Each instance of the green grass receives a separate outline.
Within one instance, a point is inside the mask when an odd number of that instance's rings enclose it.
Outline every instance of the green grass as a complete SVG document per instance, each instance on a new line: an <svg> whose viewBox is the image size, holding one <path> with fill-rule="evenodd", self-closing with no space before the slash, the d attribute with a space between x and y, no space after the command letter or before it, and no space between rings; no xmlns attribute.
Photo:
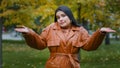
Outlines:
<svg viewBox="0 0 120 68"><path fill-rule="evenodd" d="M120 65L120 48L119 50L120 46L120 41L111 41L111 45L106 45L102 44L97 50L88 52L86 51L81 50L81 68L119 68L120 67L119 63Z"/></svg>
<svg viewBox="0 0 120 68"><path fill-rule="evenodd" d="M2 48L3 55L2 53L3 57L3 68L45 68L45 63L49 56L49 52L48 49L43 50L41 51L31 48L30 47L26 45L24 41L3 41L3 50ZM119 63L120 65L120 41L111 41L111 45L106 45L102 44L97 50L93 51L89 51L89 52L82 50L81 51L81 68L118 68L120 67Z"/></svg>
<svg viewBox="0 0 120 68"><path fill-rule="evenodd" d="M46 61L49 55L48 49L43 50L41 51L28 47L24 42L16 41L11 43L11 41L9 42L10 41L6 41L4 42L3 43L3 68L44 68L45 64Z"/></svg>

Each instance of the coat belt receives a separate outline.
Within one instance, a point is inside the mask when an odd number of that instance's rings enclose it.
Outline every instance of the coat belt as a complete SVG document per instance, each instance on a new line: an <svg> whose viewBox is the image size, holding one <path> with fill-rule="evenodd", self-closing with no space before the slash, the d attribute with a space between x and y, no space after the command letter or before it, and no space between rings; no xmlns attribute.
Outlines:
<svg viewBox="0 0 120 68"><path fill-rule="evenodd" d="M71 63L74 68L76 68L76 66L74 58L78 57L77 56L77 54L72 54L60 53L52 53L49 55L54 56L65 56L69 58Z"/></svg>

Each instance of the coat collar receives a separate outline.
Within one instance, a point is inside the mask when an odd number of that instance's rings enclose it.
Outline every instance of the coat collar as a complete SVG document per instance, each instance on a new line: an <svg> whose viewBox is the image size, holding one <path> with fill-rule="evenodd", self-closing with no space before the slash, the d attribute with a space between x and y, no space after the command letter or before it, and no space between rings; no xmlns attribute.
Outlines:
<svg viewBox="0 0 120 68"><path fill-rule="evenodd" d="M67 38L66 39L61 31L61 30L60 26L56 23L55 23L52 28L55 30L57 31L55 31L58 36L62 39L65 44L66 44L66 40L67 41L76 34L75 33L74 31L79 31L80 29L80 27L78 27L72 26L71 30Z"/></svg>

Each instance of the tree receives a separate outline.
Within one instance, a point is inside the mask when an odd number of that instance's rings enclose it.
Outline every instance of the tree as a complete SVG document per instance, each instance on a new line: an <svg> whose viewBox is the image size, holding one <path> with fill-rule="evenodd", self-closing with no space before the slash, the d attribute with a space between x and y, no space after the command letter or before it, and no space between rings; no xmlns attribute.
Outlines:
<svg viewBox="0 0 120 68"><path fill-rule="evenodd" d="M2 18L0 18L0 68L2 68Z"/></svg>
<svg viewBox="0 0 120 68"><path fill-rule="evenodd" d="M120 33L120 26L119 28L120 24L120 14L119 16L120 12L120 0L108 0L108 4L109 4L107 7L109 11L112 15L113 16L111 16L113 21L112 21L114 26L112 26L115 30L116 28L117 33L115 33L115 39L118 40L119 40L118 37L118 35L120 35L119 31Z"/></svg>
<svg viewBox="0 0 120 68"><path fill-rule="evenodd" d="M85 20L91 22L88 24L92 25L91 29L94 30L96 30L96 28L107 27L111 27L113 29L117 30L117 34L119 34L120 30L120 26L119 28L120 24L120 18L119 14L120 14L119 10L120 8L120 3L119 5L120 1L120 0L107 0L109 1L105 0L89 0L83 1L85 0L78 0L80 1L82 6L81 9L81 19L83 19L82 23L83 21L83 25ZM106 41L106 44L110 44L109 35L110 34L107 34L106 39L107 43Z"/></svg>
<svg viewBox="0 0 120 68"><path fill-rule="evenodd" d="M2 27L3 21L2 17L0 17L0 68L2 68ZM0 14L2 12L0 9ZM1 5L1 0L0 3Z"/></svg>
<svg viewBox="0 0 120 68"><path fill-rule="evenodd" d="M80 2L81 6L80 19L83 19L90 22L93 26L92 27L93 30L97 28L96 27L108 26L108 24L112 25L113 23L112 24L111 23L111 19L110 17L112 16L114 18L115 16L117 20L112 21L112 22L118 21L119 17L116 11L116 15L115 13L111 13L110 10L114 10L109 7L114 6L109 2L115 3L115 5L117 1L120 1L118 0L107 0L109 1L103 0L73 0L74 1L68 0L67 2L64 0L43 0L45 1L41 0L11 0L7 1L5 0L1 0L2 5L1 3L0 8L1 10L2 8L3 13L1 14L0 15L1 16L6 18L6 20L4 24L4 25L8 26L6 25L18 24L22 24L29 27L33 28L45 26L49 24L54 21L53 20L54 12L57 7L57 6L61 5L65 5L69 6L72 10L74 14L74 15L77 19L78 14L77 16L77 10L78 4L77 6L78 1ZM40 21L39 19L41 26L39 24L39 26L34 23L34 19L36 19L41 16ZM117 7L118 6L117 5L113 7L113 8ZM94 28L94 23L95 24L98 24L96 25L95 26ZM117 12L117 8L115 9ZM110 22L109 24L108 22L109 22Z"/></svg>

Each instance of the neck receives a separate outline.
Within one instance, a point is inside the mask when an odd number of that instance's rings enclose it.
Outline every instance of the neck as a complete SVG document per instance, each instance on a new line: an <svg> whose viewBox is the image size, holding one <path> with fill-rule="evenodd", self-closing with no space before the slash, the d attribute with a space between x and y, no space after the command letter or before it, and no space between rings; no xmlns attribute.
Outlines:
<svg viewBox="0 0 120 68"><path fill-rule="evenodd" d="M62 27L60 28L64 29L71 29L72 25L68 25L70 26Z"/></svg>

